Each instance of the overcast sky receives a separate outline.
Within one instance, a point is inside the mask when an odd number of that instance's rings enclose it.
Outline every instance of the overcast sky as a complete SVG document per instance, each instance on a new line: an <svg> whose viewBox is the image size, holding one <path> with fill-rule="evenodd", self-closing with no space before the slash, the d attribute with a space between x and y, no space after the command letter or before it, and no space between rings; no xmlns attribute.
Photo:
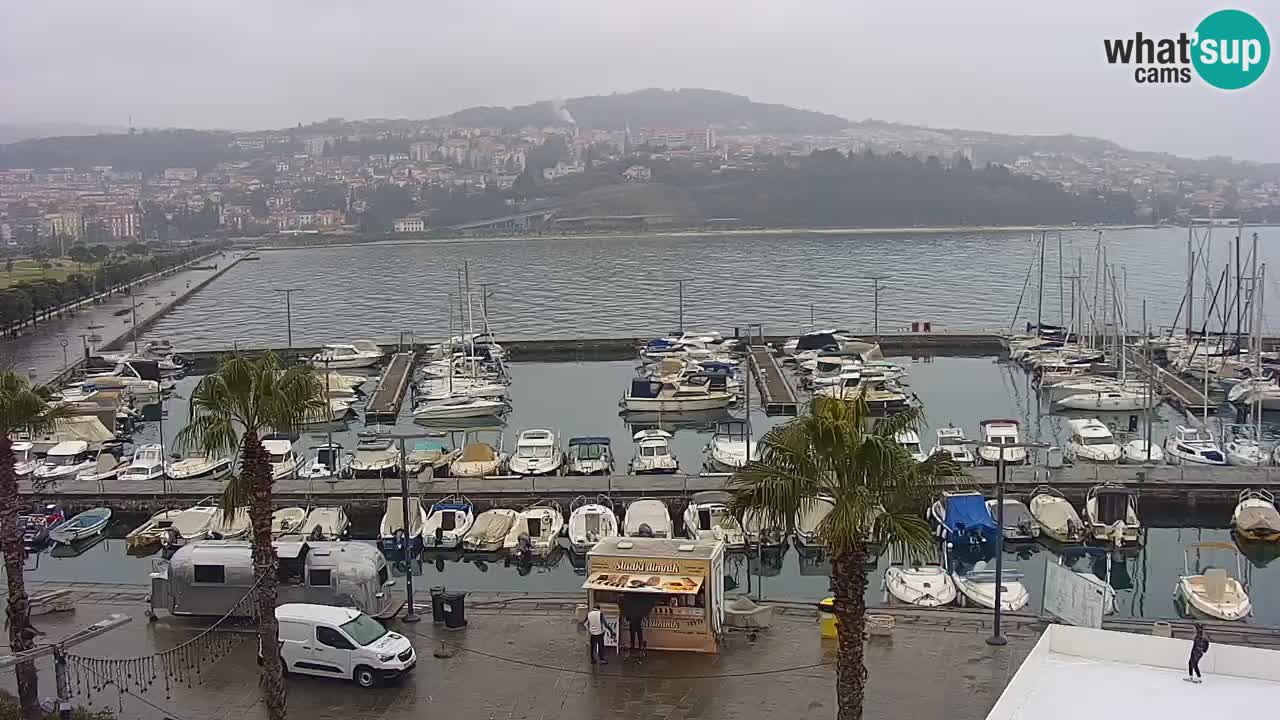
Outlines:
<svg viewBox="0 0 1280 720"><path fill-rule="evenodd" d="M1221 93L1202 84L1143 86L1133 82L1132 70L1105 64L1102 38L1189 31L1211 10L1233 6L1250 11L1266 25L1274 42L1280 31L1280 3L1217 4L1187 0L1040 2L997 0L958 2L826 0L274 0L0 0L0 121L70 121L124 126L130 113L139 126L217 127L243 129L286 126L331 117L427 117L478 104L502 105L652 87L706 87L859 119L868 117L916 124L1021 133L1072 133L1110 138L1127 146L1197 156L1227 154L1244 159L1280 161L1280 68L1273 66L1251 89Z"/></svg>

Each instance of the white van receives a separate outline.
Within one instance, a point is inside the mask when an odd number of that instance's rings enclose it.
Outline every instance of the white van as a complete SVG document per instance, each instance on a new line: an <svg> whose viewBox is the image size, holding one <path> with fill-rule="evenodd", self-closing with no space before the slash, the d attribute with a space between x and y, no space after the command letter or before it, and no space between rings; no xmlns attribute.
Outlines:
<svg viewBox="0 0 1280 720"><path fill-rule="evenodd" d="M391 632L371 616L352 608L310 604L292 603L276 607L276 615L279 627L280 655L285 671L327 677L350 678L362 687L372 687L382 681L394 680L416 666L416 655L408 639L397 633Z"/></svg>

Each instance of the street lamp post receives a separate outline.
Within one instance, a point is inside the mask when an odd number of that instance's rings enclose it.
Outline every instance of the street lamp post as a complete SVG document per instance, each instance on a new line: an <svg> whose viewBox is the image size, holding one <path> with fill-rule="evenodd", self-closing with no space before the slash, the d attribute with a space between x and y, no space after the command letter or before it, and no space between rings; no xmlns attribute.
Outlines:
<svg viewBox="0 0 1280 720"><path fill-rule="evenodd" d="M994 646L1002 646L1007 644L1007 639L1002 633L1002 614L1003 564L1004 512L1004 493L1006 478L1005 450L1014 448L1037 449L1044 449L1051 446L1041 443L1021 443L1003 444L980 442L978 448L995 448L999 450L999 456L996 465L996 522L997 528L995 554L995 579L993 627L993 635L986 639L987 644Z"/></svg>

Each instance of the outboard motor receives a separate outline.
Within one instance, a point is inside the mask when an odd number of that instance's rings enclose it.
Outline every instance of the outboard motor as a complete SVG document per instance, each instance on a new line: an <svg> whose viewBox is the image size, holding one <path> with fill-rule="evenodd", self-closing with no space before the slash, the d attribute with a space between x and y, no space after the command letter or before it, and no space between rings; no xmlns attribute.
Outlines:
<svg viewBox="0 0 1280 720"><path fill-rule="evenodd" d="M325 537L322 527L317 524L312 530L308 537L309 540L314 541L323 541Z"/></svg>
<svg viewBox="0 0 1280 720"><path fill-rule="evenodd" d="M437 547L443 545L443 534L444 530L442 526L437 525L434 531L434 543Z"/></svg>
<svg viewBox="0 0 1280 720"><path fill-rule="evenodd" d="M519 562L526 564L532 563L533 557L533 550L530 538L527 533L521 533L518 537L518 541L516 554Z"/></svg>
<svg viewBox="0 0 1280 720"><path fill-rule="evenodd" d="M654 538L655 535L651 527L647 524L641 524L637 530L637 537Z"/></svg>

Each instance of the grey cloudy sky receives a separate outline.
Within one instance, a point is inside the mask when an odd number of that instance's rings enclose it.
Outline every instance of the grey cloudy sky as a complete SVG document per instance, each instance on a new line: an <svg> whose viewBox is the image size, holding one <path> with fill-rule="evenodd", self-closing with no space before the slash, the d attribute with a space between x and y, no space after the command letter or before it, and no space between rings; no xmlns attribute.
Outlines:
<svg viewBox="0 0 1280 720"><path fill-rule="evenodd" d="M1108 66L1103 59L1103 37L1188 32L1218 4L1188 0L1033 2L1002 0L960 2L813 0L314 0L0 0L0 121L68 121L124 125L130 113L139 125L251 129L284 126L330 117L426 117L477 104L511 105L543 99L659 87L706 87L861 119L866 117L936 126L1024 133L1072 133L1110 138L1128 146L1198 156L1226 153L1242 159L1279 161L1280 60L1250 89L1227 93L1197 83L1148 87L1134 83L1131 69ZM1235 6L1258 16L1274 38L1280 33L1280 3L1254 2Z"/></svg>

